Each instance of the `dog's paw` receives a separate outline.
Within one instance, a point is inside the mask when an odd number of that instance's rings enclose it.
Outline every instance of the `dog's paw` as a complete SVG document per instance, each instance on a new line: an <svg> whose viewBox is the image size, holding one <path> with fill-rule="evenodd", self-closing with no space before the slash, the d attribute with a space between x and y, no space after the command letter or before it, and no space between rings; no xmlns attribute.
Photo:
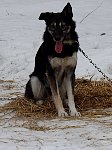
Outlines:
<svg viewBox="0 0 112 150"><path fill-rule="evenodd" d="M58 117L67 117L69 115L63 110L62 110L58 112Z"/></svg>
<svg viewBox="0 0 112 150"><path fill-rule="evenodd" d="M81 117L81 116L80 112L74 111L70 111L70 116L75 117Z"/></svg>

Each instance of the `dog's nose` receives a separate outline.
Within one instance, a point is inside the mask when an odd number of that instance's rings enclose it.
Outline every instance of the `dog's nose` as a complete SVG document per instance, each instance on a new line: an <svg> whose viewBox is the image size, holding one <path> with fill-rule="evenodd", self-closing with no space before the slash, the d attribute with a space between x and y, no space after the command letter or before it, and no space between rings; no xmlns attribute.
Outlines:
<svg viewBox="0 0 112 150"><path fill-rule="evenodd" d="M60 39L60 36L55 36L55 40L58 41L60 41L61 37Z"/></svg>

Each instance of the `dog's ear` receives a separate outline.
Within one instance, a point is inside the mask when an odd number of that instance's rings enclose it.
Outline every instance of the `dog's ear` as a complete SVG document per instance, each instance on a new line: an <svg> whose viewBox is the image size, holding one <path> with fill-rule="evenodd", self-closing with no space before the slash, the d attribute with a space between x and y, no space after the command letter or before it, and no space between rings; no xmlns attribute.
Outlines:
<svg viewBox="0 0 112 150"><path fill-rule="evenodd" d="M52 15L52 13L46 12L45 13L41 13L39 17L39 20L43 20L46 21L50 19Z"/></svg>
<svg viewBox="0 0 112 150"><path fill-rule="evenodd" d="M67 3L67 4L64 8L62 12L63 15L68 18L72 18L73 16L72 8L70 4L71 3Z"/></svg>

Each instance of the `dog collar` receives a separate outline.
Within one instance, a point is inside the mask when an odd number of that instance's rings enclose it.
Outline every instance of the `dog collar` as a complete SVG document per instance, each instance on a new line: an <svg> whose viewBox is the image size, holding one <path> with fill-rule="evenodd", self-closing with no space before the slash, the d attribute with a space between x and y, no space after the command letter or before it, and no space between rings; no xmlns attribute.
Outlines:
<svg viewBox="0 0 112 150"><path fill-rule="evenodd" d="M70 40L66 40L62 42L64 43L63 44L71 45L75 43L79 44L79 42L78 41Z"/></svg>

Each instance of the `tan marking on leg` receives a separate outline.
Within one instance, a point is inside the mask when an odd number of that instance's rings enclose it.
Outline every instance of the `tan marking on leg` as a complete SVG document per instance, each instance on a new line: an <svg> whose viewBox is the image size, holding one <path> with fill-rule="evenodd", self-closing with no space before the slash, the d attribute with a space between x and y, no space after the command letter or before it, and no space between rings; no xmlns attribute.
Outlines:
<svg viewBox="0 0 112 150"><path fill-rule="evenodd" d="M55 106L58 112L58 116L61 117L68 116L68 115L65 111L63 107L63 105L59 92L58 85L57 81L55 81L51 78L49 78L50 85L52 94L52 97L54 101Z"/></svg>
<svg viewBox="0 0 112 150"><path fill-rule="evenodd" d="M73 93L71 80L69 76L67 76L66 83L67 92L68 100L69 111L71 116L77 116L75 117L80 116L80 115L79 111L78 113L75 106L74 97Z"/></svg>

